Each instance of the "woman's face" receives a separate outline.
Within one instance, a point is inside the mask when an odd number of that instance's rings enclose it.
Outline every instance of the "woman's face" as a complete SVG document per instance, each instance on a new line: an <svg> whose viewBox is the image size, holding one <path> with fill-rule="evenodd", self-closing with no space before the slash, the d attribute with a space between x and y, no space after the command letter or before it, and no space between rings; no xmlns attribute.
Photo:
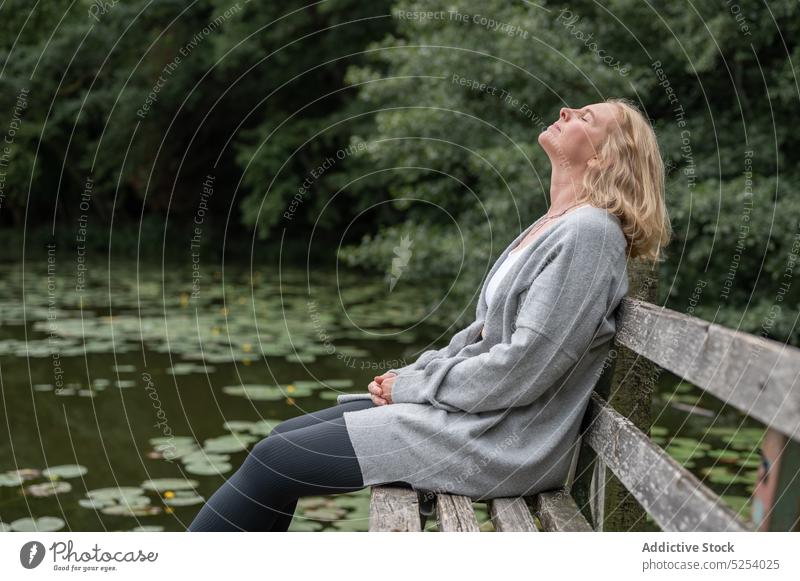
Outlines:
<svg viewBox="0 0 800 581"><path fill-rule="evenodd" d="M559 119L538 135L538 141L547 154L552 163L558 163L566 168L585 169L587 161L596 155L599 147L610 131L615 129L617 124L616 115L617 108L614 104L602 102L588 105L579 109L561 108Z"/></svg>

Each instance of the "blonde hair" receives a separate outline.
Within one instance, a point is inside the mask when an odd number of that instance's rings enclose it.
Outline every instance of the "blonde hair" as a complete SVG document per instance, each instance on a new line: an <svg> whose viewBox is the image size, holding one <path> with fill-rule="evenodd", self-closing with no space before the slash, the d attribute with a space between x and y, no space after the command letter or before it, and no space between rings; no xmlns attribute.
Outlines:
<svg viewBox="0 0 800 581"><path fill-rule="evenodd" d="M597 152L597 163L589 163L583 178L582 186L592 204L605 209L619 218L628 244L629 258L646 258L656 262L664 259L663 249L670 241L673 233L664 197L665 185L664 166L655 133L650 123L632 101L624 98L611 98L604 101L617 106L617 130L611 130Z"/></svg>

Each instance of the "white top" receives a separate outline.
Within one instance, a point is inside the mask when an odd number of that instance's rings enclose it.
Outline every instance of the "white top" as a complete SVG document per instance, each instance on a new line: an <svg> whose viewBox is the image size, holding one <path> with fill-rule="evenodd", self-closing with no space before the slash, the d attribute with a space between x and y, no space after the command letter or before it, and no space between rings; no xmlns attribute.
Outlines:
<svg viewBox="0 0 800 581"><path fill-rule="evenodd" d="M522 253L521 251L511 251L507 256L500 266L489 281L487 285L486 295L487 305L491 305L497 288L506 274Z"/></svg>

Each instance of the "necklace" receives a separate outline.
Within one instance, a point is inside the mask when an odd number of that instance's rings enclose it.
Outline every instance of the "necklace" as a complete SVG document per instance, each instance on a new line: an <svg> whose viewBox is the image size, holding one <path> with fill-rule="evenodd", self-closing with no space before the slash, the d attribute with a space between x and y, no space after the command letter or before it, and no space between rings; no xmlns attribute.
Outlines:
<svg viewBox="0 0 800 581"><path fill-rule="evenodd" d="M522 247L526 240L532 238L534 234L540 230L542 225L549 221L562 216L570 210L581 205L587 205L587 202L579 202L569 206L564 210L558 214L551 216L544 216L537 221L532 229L520 243L520 244L510 252L515 252Z"/></svg>

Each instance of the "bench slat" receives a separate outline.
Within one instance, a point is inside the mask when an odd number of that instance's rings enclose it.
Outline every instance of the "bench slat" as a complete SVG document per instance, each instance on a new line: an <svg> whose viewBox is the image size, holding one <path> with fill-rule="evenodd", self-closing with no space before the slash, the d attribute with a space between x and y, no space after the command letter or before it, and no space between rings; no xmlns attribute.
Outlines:
<svg viewBox="0 0 800 581"><path fill-rule="evenodd" d="M461 495L441 494L436 494L436 504L437 520L440 532L479 532L479 526L472 505L472 501L469 497Z"/></svg>
<svg viewBox="0 0 800 581"><path fill-rule="evenodd" d="M487 500L490 517L497 532L534 532L538 531L528 506L524 499L520 497L514 497L510 498L498 498Z"/></svg>
<svg viewBox="0 0 800 581"><path fill-rule="evenodd" d="M558 490L539 493L534 496L534 510L542 525L543 531L554 532L570 531L575 532L593 532L592 528L581 512L571 495L565 490Z"/></svg>
<svg viewBox="0 0 800 581"><path fill-rule="evenodd" d="M421 531L421 520L417 494L413 489L395 486L373 486L371 490L369 531L391 531L414 532Z"/></svg>
<svg viewBox="0 0 800 581"><path fill-rule="evenodd" d="M626 296L619 307L616 341L751 416L800 442L800 353L800 349L771 340L734 330Z"/></svg>
<svg viewBox="0 0 800 581"><path fill-rule="evenodd" d="M592 393L588 411L588 428L585 435L589 444L624 485L664 531L726 531L739 532L753 530L738 519L737 514L694 476L639 430L627 419L614 410L596 393Z"/></svg>

